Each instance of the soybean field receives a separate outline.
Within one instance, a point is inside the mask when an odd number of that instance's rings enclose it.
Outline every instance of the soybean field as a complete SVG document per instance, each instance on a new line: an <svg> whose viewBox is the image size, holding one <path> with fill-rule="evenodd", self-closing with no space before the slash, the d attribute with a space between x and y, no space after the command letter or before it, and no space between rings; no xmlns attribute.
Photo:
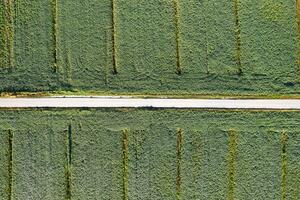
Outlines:
<svg viewBox="0 0 300 200"><path fill-rule="evenodd" d="M70 199L74 200L91 199L168 199L172 200L177 199L269 199L276 200L300 198L300 130L299 125L300 115L299 111L254 111L229 110L165 109L76 109L0 109L0 200L13 199L54 200Z"/></svg>
<svg viewBox="0 0 300 200"><path fill-rule="evenodd" d="M85 93L94 92L99 94L186 95L272 96L299 95L300 89L300 39L300 1L274 0L132 0L91 0L87 1L73 0L5 0L0 3L0 92L78 92Z"/></svg>

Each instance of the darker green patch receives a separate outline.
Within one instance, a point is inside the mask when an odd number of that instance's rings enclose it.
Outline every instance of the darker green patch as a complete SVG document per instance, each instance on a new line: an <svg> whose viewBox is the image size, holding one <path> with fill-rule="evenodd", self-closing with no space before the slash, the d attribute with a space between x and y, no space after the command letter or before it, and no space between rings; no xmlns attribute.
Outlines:
<svg viewBox="0 0 300 200"><path fill-rule="evenodd" d="M285 82L284 85L288 87L292 87L296 85L296 83L292 82Z"/></svg>

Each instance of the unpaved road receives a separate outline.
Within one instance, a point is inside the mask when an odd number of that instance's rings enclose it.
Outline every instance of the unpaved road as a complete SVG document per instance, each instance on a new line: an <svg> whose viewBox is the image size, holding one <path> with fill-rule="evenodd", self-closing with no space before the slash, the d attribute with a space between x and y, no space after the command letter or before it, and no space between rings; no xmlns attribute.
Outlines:
<svg viewBox="0 0 300 200"><path fill-rule="evenodd" d="M125 97L91 97L93 98L85 97L66 97L62 98L56 97L52 97L48 98L0 98L0 108L70 108L74 108L78 107L83 108L109 108L107 107L121 108L125 107L132 108L144 107L163 108L202 108L225 109L271 109L294 110L300 110L300 100L287 100L289 99L279 100L273 99L265 100L261 99L257 100L240 100L218 99L163 99L165 98L157 99L148 99Z"/></svg>

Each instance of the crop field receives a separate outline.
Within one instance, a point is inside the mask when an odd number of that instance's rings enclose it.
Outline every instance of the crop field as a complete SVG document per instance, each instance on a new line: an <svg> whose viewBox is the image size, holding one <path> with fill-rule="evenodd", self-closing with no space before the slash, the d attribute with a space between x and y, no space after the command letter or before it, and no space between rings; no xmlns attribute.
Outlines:
<svg viewBox="0 0 300 200"><path fill-rule="evenodd" d="M66 91L95 92L109 94L159 94L182 95L250 95L254 96L267 95L296 95L300 93L300 44L299 40L300 26L299 1L275 0L202 0L93 0L85 1L63 0L41 0L37 1L27 0L3 0L0 5L0 92L45 92Z"/></svg>
<svg viewBox="0 0 300 200"><path fill-rule="evenodd" d="M70 199L74 200L93 199L191 199L252 199L268 199L273 200L300 199L300 113L296 111L241 111L166 109L63 109L23 109L19 110L1 109L0 116L0 200L13 199L54 200Z"/></svg>

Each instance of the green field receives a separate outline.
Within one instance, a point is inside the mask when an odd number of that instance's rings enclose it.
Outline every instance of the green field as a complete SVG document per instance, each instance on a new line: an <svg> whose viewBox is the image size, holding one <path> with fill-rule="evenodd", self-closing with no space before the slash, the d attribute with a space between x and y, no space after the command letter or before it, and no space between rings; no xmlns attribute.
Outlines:
<svg viewBox="0 0 300 200"><path fill-rule="evenodd" d="M68 199L76 200L91 199L197 199L250 199L268 199L273 200L300 199L300 130L299 125L300 113L291 111L239 111L151 109L87 109L9 110L1 109L0 117L0 200L13 199L55 200Z"/></svg>
<svg viewBox="0 0 300 200"><path fill-rule="evenodd" d="M0 92L58 92L112 94L129 94L156 95L161 94L176 95L277 96L300 96L299 39L297 5L295 1L277 0L216 0L212 1L184 0L93 0L87 1L59 0L19 1L7 0L0 3Z"/></svg>

